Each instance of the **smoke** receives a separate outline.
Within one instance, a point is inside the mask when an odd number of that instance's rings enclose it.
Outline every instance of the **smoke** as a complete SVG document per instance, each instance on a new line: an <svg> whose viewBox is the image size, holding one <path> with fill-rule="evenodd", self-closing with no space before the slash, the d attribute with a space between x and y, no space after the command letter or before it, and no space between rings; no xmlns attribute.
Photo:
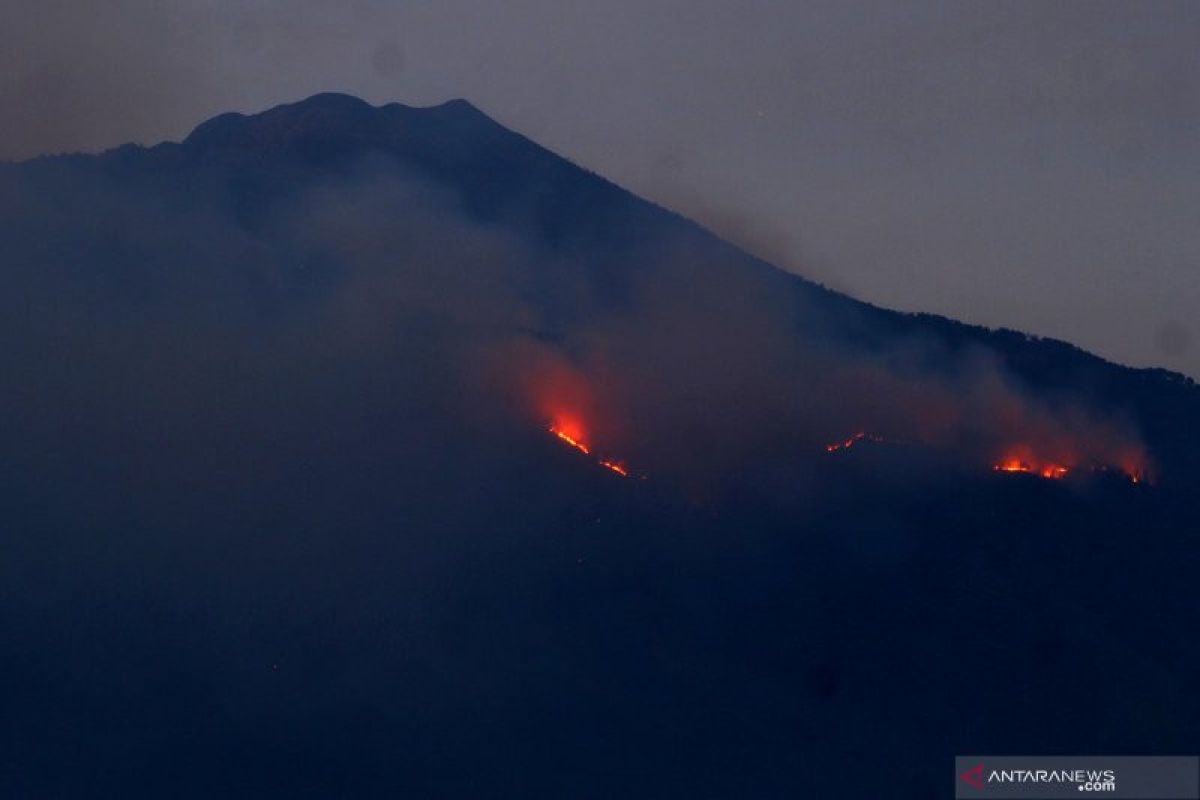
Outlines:
<svg viewBox="0 0 1200 800"><path fill-rule="evenodd" d="M6 307L9 374L28 376L4 415L9 451L33 456L90 442L97 452L124 453L134 474L159 460L164 443L199 475L215 460L249 479L280 459L317 459L323 452L358 453L391 447L413 450L410 466L496 437L534 435L566 418L600 454L626 460L660 480L708 487L814 461L828 443L865 430L894 443L951 454L966 467L984 469L1015 446L1057 463L1146 469L1144 450L1131 428L1069 397L1042 398L1022 388L987 351L952 352L939 340L898 340L879 348L852 344L839 331L846 320L824 307L822 296L799 291L786 279L686 231L622 254L624 285L615 301L608 266L470 219L453 194L377 156L279 193L250 210L231 203L220 187L189 195L166 183L122 187L63 163L49 165L5 194L5 239L12 257Z"/></svg>
<svg viewBox="0 0 1200 800"><path fill-rule="evenodd" d="M1140 536L1090 548L1096 526L1193 529L1161 511L1157 521L1119 504L1054 519L1054 538L1006 505L970 501L918 514L901 504L947 496L933 470L914 476L933 492L878 492L864 479L822 504L827 442L864 428L989 469L992 446L1021 440L1099 457L1136 439L1076 398L1044 398L1020 387L988 353L957 353L936 340L894 340L884 349L838 333L855 321L791 281L688 232L602 256L555 247L525 233L472 219L457 196L379 157L321 171L254 163L243 169L109 169L136 154L34 164L0 174L0 341L0 506L7 547L0 568L10 659L2 666L14 732L4 746L32 794L115 794L131 784L184 796L381 794L473 794L506 774L505 795L553 794L585 777L603 796L621 793L611 763L664 777L649 793L667 795L708 775L695 769L734 737L745 737L728 785L780 769L779 744L826 742L834 725L857 735L883 709L897 717L930 711L947 731L962 703L983 695L1016 742L1031 729L1008 708L1011 675L1052 675L1042 683L1020 680L1019 697L1053 704L1060 675L1097 696L1115 685L1147 687L1117 726L1165 750L1183 740L1195 713L1144 722L1146 702L1167 709L1197 661L1190 649L1163 659L1107 659L1113 637L1067 639L1049 669L1028 646L1030 617L1052 632L1085 630L1093 613L1152 656L1161 637L1144 620L1174 620L1194 599L1194 563ZM621 459L648 481L624 481L545 433L562 416L582 429L595 457ZM1093 575L1162 575L1162 593L1114 592ZM987 619L986 633L945 658L944 636L964 619ZM967 677L914 684L878 658L878 643L923 674ZM791 794L830 796L845 770L837 766ZM947 743L924 738L899 751L896 764ZM682 756L661 744L664 729L693 737ZM723 504L750 485L773 504ZM1062 552L1083 578L1063 593ZM1120 664L1111 679L1089 677L1093 663ZM994 665L996 632L1017 645ZM831 552L829 539L850 540L853 553ZM769 778L759 795L784 794Z"/></svg>
<svg viewBox="0 0 1200 800"><path fill-rule="evenodd" d="M939 452L974 470L988 467L1015 446L1025 447L1044 459L1072 466L1111 466L1143 474L1149 465L1144 447L1130 422L1090 409L1080 398L1037 395L1007 373L992 353L978 346L956 353L932 339L894 341L884 348L853 347L838 332L836 319L815 327L804 322L823 317L819 301L780 291L772 276L737 268L684 242L675 242L657 250L638 272L629 303L614 313L573 326L558 343L526 341L503 357L508 369L519 375L526 406L546 419L568 410L585 420L591 439L655 472L711 485L774 463L808 461L828 444L857 431L869 431L892 443Z"/></svg>

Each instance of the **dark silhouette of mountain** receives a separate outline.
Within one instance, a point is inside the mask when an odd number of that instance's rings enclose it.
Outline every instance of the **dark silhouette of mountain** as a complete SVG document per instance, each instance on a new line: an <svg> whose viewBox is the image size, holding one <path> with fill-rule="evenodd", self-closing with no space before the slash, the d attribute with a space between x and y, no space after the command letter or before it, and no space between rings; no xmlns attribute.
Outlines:
<svg viewBox="0 0 1200 800"><path fill-rule="evenodd" d="M10 797L949 797L955 753L1181 753L1200 741L1197 561L1200 389L1179 374L1116 366L1065 343L873 307L782 271L507 130L462 100L422 109L325 94L255 115L221 114L180 142L0 165L0 375L0 586L4 586L0 787ZM1064 479L992 471L993 458L1009 445L1072 461ZM587 454L547 432L561 414L578 423ZM872 431L850 447L825 450L857 430ZM630 477L600 466L620 460Z"/></svg>
<svg viewBox="0 0 1200 800"><path fill-rule="evenodd" d="M1037 392L1068 392L1102 408L1128 413L1146 437L1167 478L1200 472L1200 430L1181 421L1194 418L1200 406L1200 388L1184 376L1161 369L1131 369L1107 362L1066 343L1007 330L991 330L928 314L898 313L857 301L780 270L734 248L688 220L641 199L501 126L462 99L427 109L393 104L375 108L350 95L322 94L252 116L225 113L201 125L181 144L165 144L146 150L125 147L106 155L92 168L140 171L178 170L186 174L206 169L235 171L230 187L247 217L291 187L273 174L282 171L339 169L371 153L380 153L453 190L472 219L517 230L541 247L587 259L590 277L603 295L618 303L637 264L629 255L666 238L681 240L712 258L728 261L727 269L757 272L776 292L797 297L797 328L871 350L915 338L937 341L951 355L979 347L994 355L1004 368Z"/></svg>

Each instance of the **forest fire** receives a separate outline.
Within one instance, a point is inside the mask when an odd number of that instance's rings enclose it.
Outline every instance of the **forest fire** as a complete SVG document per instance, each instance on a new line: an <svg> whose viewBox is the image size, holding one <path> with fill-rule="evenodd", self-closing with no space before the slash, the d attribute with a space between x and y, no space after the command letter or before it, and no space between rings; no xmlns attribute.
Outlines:
<svg viewBox="0 0 1200 800"><path fill-rule="evenodd" d="M1056 458L1049 458L1027 445L1017 445L1005 449L1002 456L991 464L992 471L999 473L1024 474L1050 480L1062 480L1074 475L1110 475L1123 477L1135 485L1147 482L1147 473L1144 456L1134 451L1111 453L1114 458L1110 461L1098 455L1089 458L1069 457L1062 453ZM859 431L843 440L825 445L825 452L830 454L848 450L863 442L886 443L894 441L866 431Z"/></svg>
<svg viewBox="0 0 1200 800"><path fill-rule="evenodd" d="M1053 463L1035 464L1017 457L1010 457L992 466L994 471L1013 473L1023 473L1034 474L1047 479L1062 479L1069 474L1070 468L1062 465Z"/></svg>
<svg viewBox="0 0 1200 800"><path fill-rule="evenodd" d="M1024 473L1047 479L1058 480L1074 474L1112 474L1122 476L1134 484L1143 483L1146 478L1144 468L1131 464L1122 466L1096 463L1086 464L1068 464L1036 458L1027 448L1022 448L1019 452L1007 454L993 465L993 471L1005 473Z"/></svg>
<svg viewBox="0 0 1200 800"><path fill-rule="evenodd" d="M551 425L548 430L564 442L585 454L590 454L590 448L570 434Z"/></svg>
<svg viewBox="0 0 1200 800"><path fill-rule="evenodd" d="M850 448L862 441L869 441L879 443L884 441L883 437L863 431L860 431L842 441L833 443L826 445L825 449L827 453L831 453Z"/></svg>
<svg viewBox="0 0 1200 800"><path fill-rule="evenodd" d="M561 419L549 425L546 429L564 443L586 455L593 456L592 447L584 442L584 434L582 426L573 420ZM624 478L630 477L628 467L622 462L605 458L596 457L597 464Z"/></svg>
<svg viewBox="0 0 1200 800"><path fill-rule="evenodd" d="M545 429L562 443L587 456L601 467L623 478L632 478L631 470L623 459L616 458L612 452L597 446L597 436L609 441L619 438L620 426L613 423L615 415L611 408L602 408L597 401L596 392L587 376L578 370L557 361L552 361L542 365L538 372L530 376L528 386L529 398L538 415L544 420Z"/></svg>

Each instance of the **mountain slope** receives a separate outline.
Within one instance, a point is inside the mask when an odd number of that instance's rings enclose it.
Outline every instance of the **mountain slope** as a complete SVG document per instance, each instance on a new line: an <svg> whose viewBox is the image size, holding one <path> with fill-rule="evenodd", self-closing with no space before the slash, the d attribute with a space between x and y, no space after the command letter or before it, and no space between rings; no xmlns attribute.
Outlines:
<svg viewBox="0 0 1200 800"><path fill-rule="evenodd" d="M946 797L956 752L1188 752L1200 738L1200 643L1181 632L1200 624L1195 582L1197 387L1175 374L1110 365L1067 344L870 307L779 270L508 131L461 101L423 110L325 94L255 115L220 115L182 142L0 166L0 524L3 645L0 786L11 797ZM1071 463L1065 479L992 470L1012 447ZM1155 481L1134 484L1122 470L1137 461Z"/></svg>
<svg viewBox="0 0 1200 800"><path fill-rule="evenodd" d="M226 114L200 125L182 144L162 144L147 151L129 147L108 154L86 169L191 175L224 170L246 226L253 231L255 208L267 207L316 172L345 169L371 154L380 155L449 190L472 220L514 231L538 249L578 262L600 307L586 313L602 313L629 303L637 269L667 240L736 275L754 274L766 284L764 292L788 298L786 312L798 332L877 353L904 341L934 342L938 351L929 357L928 369L945 370L964 352L987 351L1005 372L1038 394L1068 394L1103 412L1126 416L1145 437L1165 480L1199 473L1200 432L1184 422L1200 410L1200 389L1185 377L1162 370L1114 366L1067 344L1007 331L992 331L928 315L891 312L846 298L753 258L671 212L663 210L562 159L492 121L461 99L423 110L395 104L374 108L349 95L325 94L249 116ZM580 323L578 318L563 319L555 286L532 286L546 336L562 336L562 327Z"/></svg>

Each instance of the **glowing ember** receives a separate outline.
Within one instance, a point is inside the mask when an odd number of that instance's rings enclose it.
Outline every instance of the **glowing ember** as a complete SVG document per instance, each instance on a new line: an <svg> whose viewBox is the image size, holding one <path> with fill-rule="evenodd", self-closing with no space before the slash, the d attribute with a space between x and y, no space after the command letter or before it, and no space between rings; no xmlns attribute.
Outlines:
<svg viewBox="0 0 1200 800"><path fill-rule="evenodd" d="M547 430L563 442L584 454L589 456L593 454L592 448L583 441L583 427L576 422L572 421L548 425ZM614 473L626 478L631 477L628 468L620 461L597 458L598 464Z"/></svg>
<svg viewBox="0 0 1200 800"><path fill-rule="evenodd" d="M858 432L845 440L829 444L825 448L826 452L831 453L844 449L848 449L852 447L857 443L864 440L879 443L884 442L883 437L865 432Z"/></svg>
<svg viewBox="0 0 1200 800"><path fill-rule="evenodd" d="M585 454L591 454L590 448L584 444L575 437L556 427L551 426L547 429L561 440Z"/></svg>
<svg viewBox="0 0 1200 800"><path fill-rule="evenodd" d="M1070 472L1070 468L1060 464L1048 462L1037 463L1028 459L1017 457L1009 457L994 465L992 470L1001 472L1034 474L1047 479L1062 479Z"/></svg>
<svg viewBox="0 0 1200 800"><path fill-rule="evenodd" d="M1031 474L1048 479L1062 479L1073 473L1096 474L1102 473L1124 475L1132 484L1138 484L1147 480L1144 471L1137 467L1122 467L1104 464L1080 465L1076 464L1069 466L1058 463L1040 460L1026 453L1018 456L1008 456L993 465L993 470L998 472Z"/></svg>

